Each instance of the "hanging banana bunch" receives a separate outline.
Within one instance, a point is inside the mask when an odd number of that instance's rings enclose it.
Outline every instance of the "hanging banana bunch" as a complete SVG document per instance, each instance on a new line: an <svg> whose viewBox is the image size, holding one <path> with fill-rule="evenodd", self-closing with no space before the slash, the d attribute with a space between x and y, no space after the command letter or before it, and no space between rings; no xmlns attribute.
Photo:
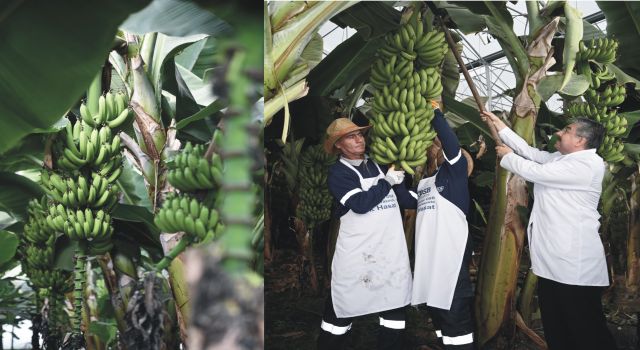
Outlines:
<svg viewBox="0 0 640 350"><path fill-rule="evenodd" d="M336 162L336 157L328 154L323 150L322 145L316 145L308 148L303 153L300 159L301 166L299 175L300 183L300 201L297 208L297 217L301 219L309 230L313 230L315 226L329 219L332 201L332 197L326 184L329 166Z"/></svg>
<svg viewBox="0 0 640 350"><path fill-rule="evenodd" d="M186 194L171 194L165 200L163 206L158 212L154 220L157 226L164 232L184 232L191 237L193 241L199 242L209 238L213 238L216 231L220 231L219 219L219 215L217 211L202 204L196 199Z"/></svg>
<svg viewBox="0 0 640 350"><path fill-rule="evenodd" d="M182 151L177 154L171 161L167 162L168 170L167 179L172 186L179 190L180 194L174 193L168 195L160 209L155 216L154 223L165 233L185 232L185 235L171 252L156 265L156 270L161 270L167 267L174 258L193 242L200 242L212 240L224 227L219 218L219 213L208 204L212 204L211 195L215 195L222 178L223 165L219 154L213 153L207 158L205 145L200 144L195 146L188 142ZM222 134L217 130L212 142L217 145ZM206 197L206 203L201 203L200 197ZM186 192L196 192L191 195Z"/></svg>
<svg viewBox="0 0 640 350"><path fill-rule="evenodd" d="M432 143L436 135L430 123L434 116L434 112L429 100L440 96L443 90L440 73L441 65L448 48L443 32L431 31L425 33L425 27L417 12L397 32L386 34L385 43L377 52L378 59L373 64L370 77L371 84L378 90L374 93L372 104L373 109L371 141L372 156L378 163L385 164L394 163L397 167L401 167L410 174L414 174L413 167L424 164L427 158L426 150Z"/></svg>
<svg viewBox="0 0 640 350"><path fill-rule="evenodd" d="M618 45L616 39L600 38L596 40L592 39L588 44L582 41L577 56L576 71L587 78L591 85L583 95L586 103L574 103L569 105L566 110L566 114L571 117L586 117L605 125L606 133L598 152L607 162L612 163L622 161L625 157L623 151L625 146L619 138L626 133L628 125L627 119L618 115L616 107L626 99L626 90L624 85L617 85L614 74L610 72L605 64L614 62Z"/></svg>
<svg viewBox="0 0 640 350"><path fill-rule="evenodd" d="M28 214L28 219L24 227L20 247L22 258L22 269L28 277L34 289L42 299L48 299L48 312L43 319L47 321L46 326L47 332L55 333L50 338L61 338L57 332L63 324L61 308L63 304L62 300L65 293L70 292L73 288L72 273L54 268L53 266L55 252L54 247L58 231L51 229L46 220L48 200L44 195L39 201L34 199L29 202L27 210Z"/></svg>
<svg viewBox="0 0 640 350"><path fill-rule="evenodd" d="M579 50L576 59L579 61L586 61L591 60L599 62L603 64L615 62L618 45L617 40L606 38L599 38L597 39L591 39L590 42L581 41L579 45Z"/></svg>
<svg viewBox="0 0 640 350"><path fill-rule="evenodd" d="M88 246L90 254L103 254L111 249L110 238L113 232L110 213L112 207L118 202L118 190L115 183L122 171L122 159L120 137L112 131L127 122L129 114L128 103L124 93L109 93L99 96L97 113L92 114L84 103L80 106L81 119L67 123L62 142L54 144L54 158L57 154L56 167L62 171L56 172L43 171L41 179L45 190L58 205L50 206L47 221L52 228L63 232L72 240L85 242Z"/></svg>
<svg viewBox="0 0 640 350"><path fill-rule="evenodd" d="M206 150L202 144L194 146L188 142L182 152L176 155L172 162L167 162L168 170L168 179L172 186L184 192L199 190L208 190L215 189L221 180L222 174L222 163L219 155L214 153L211 160L204 159L204 155Z"/></svg>
<svg viewBox="0 0 640 350"><path fill-rule="evenodd" d="M121 126L127 121L129 114L127 98L122 92L113 93L109 92L105 95L89 94L87 104L82 103L80 107L81 118L69 122L60 139L53 145L54 171L42 170L41 179L44 189L54 202L49 208L45 221L51 230L64 233L70 239L79 243L75 254L74 283L74 333L71 337L82 343L81 319L83 286L86 279L85 262L88 255L100 255L110 251L113 246L111 239L113 232L110 212L118 200L118 192L115 183L122 171L122 159L120 137L112 131ZM98 75L92 84L99 87L101 75Z"/></svg>
<svg viewBox="0 0 640 350"><path fill-rule="evenodd" d="M24 227L23 234L24 239L21 244L21 250L24 258L23 263L23 269L28 276L35 287L41 289L49 289L60 292L66 291L70 281L69 278L71 275L60 270L52 268L54 257L54 247L57 236L56 232L61 232L53 229L47 224L46 217L46 209L48 205L46 196L43 196L40 201L34 199L29 202L27 211L29 215L28 220Z"/></svg>

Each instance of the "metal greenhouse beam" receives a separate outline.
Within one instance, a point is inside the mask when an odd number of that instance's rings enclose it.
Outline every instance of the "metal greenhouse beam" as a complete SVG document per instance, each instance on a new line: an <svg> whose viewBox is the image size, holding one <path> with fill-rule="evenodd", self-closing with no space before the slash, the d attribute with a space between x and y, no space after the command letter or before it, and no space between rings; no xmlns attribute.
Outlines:
<svg viewBox="0 0 640 350"><path fill-rule="evenodd" d="M471 70L476 68L481 67L494 61L505 57L504 51L499 51L494 53L493 53L468 63L465 66L467 70ZM600 11L584 17L583 19L589 23L593 24L605 19L605 14L601 11ZM461 68L459 72L462 72Z"/></svg>

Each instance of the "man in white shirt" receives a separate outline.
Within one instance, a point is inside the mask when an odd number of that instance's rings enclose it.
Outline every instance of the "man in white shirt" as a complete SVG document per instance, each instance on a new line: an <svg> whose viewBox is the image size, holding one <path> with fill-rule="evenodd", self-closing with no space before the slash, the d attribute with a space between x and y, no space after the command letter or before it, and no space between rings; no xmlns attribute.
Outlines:
<svg viewBox="0 0 640 350"><path fill-rule="evenodd" d="M530 146L491 112L483 112L482 117L493 122L504 145L495 147L502 167L534 184L534 203L527 229L532 271L539 277L538 294L545 337L550 349L616 349L615 341L607 327L601 301L602 290L609 285L604 249L598 233L600 216L597 210L605 168L604 160L595 152L602 142L605 130L601 124L586 118L578 118L556 134L558 139L555 145L557 152L549 153Z"/></svg>

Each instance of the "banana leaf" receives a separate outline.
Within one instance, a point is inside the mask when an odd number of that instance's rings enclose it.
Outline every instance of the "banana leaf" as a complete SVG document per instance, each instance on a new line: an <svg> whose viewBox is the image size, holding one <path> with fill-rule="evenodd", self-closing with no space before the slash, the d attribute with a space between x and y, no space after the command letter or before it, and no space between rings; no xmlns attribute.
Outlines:
<svg viewBox="0 0 640 350"><path fill-rule="evenodd" d="M492 15L485 5L480 2L462 1L436 1L435 3L437 7L443 10L446 10L446 12L454 23L456 28L466 34L476 33L485 29L487 25L484 17ZM506 3L502 2L498 5L502 10L500 11L507 11L505 18L511 18L506 7ZM512 19L510 26L512 27L513 24Z"/></svg>
<svg viewBox="0 0 640 350"><path fill-rule="evenodd" d="M354 81L356 77L365 72L369 71L371 66L375 59L375 53L384 43L383 38L372 39L367 41L358 33L357 33L339 45L327 56L309 73L308 80L310 91L310 95L319 96L328 96L335 90L344 86L350 87Z"/></svg>
<svg viewBox="0 0 640 350"><path fill-rule="evenodd" d="M28 216L27 211L27 205L30 200L34 198L40 198L43 194L43 190L38 184L26 177L8 172L0 172L0 211L4 211L15 218L19 221L26 221Z"/></svg>
<svg viewBox="0 0 640 350"><path fill-rule="evenodd" d="M0 105L0 155L6 151L34 129L45 129L65 115L81 96L107 57L118 27L130 14L143 8L148 2L143 0L116 2L70 0L62 2L24 2L11 9L5 8L2 12L3 19L0 23L0 32L4 34L0 45L0 94L2 98Z"/></svg>
<svg viewBox="0 0 640 350"><path fill-rule="evenodd" d="M19 243L19 239L14 233L3 230L0 230L0 265L4 264L13 258L16 252Z"/></svg>
<svg viewBox="0 0 640 350"><path fill-rule="evenodd" d="M219 35L226 35L231 33L232 29L227 23L217 17L212 13L204 10L193 2L177 0L153 0L147 7L131 15L127 19L120 27L127 32L137 34L143 34L151 32L158 32L171 36L182 37L196 34Z"/></svg>
<svg viewBox="0 0 640 350"><path fill-rule="evenodd" d="M583 35L583 21L580 12L566 2L564 6L564 14L566 19L565 26L565 36L563 54L563 72L565 72L564 78L560 87L560 89L564 88L571 78L573 74L573 69L576 62L576 58L579 47L579 43L582 39Z"/></svg>
<svg viewBox="0 0 640 350"><path fill-rule="evenodd" d="M280 81L283 81L297 61L304 49L317 31L318 28L336 14L355 4L355 2L320 2L288 21L279 31L272 33L272 43L273 47L270 53L270 59L273 60L276 78Z"/></svg>
<svg viewBox="0 0 640 350"><path fill-rule="evenodd" d="M393 7L393 3L377 2L371 2L363 1L340 13L330 20L343 28L348 27L355 28L362 38L367 41L373 38L383 36L388 32L396 29L399 25L401 16L400 12Z"/></svg>
<svg viewBox="0 0 640 350"><path fill-rule="evenodd" d="M637 63L640 56L640 2L630 1L617 1L613 2L603 1L597 1L596 3L604 13L607 21L607 33L609 37L614 37L619 41L618 54L618 58L615 64L626 73L636 79L640 79L640 68Z"/></svg>

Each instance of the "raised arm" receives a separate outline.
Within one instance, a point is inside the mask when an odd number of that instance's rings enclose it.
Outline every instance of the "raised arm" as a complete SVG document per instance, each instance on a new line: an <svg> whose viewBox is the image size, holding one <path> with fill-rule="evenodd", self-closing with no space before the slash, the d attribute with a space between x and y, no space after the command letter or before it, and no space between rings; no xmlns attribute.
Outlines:
<svg viewBox="0 0 640 350"><path fill-rule="evenodd" d="M526 159L539 163L545 163L559 155L560 154L542 151L527 144L525 140L508 127L493 113L486 111L481 114L483 118L488 118L495 126L502 141L516 153Z"/></svg>
<svg viewBox="0 0 640 350"><path fill-rule="evenodd" d="M461 153L458 139L454 132L449 125L444 117L444 115L439 108L434 110L435 115L432 121L432 126L436 131L442 145L445 157L450 164L454 164L458 160L461 155Z"/></svg>
<svg viewBox="0 0 640 350"><path fill-rule="evenodd" d="M504 168L522 177L527 181L552 187L570 190L589 190L592 179L593 170L586 162L578 160L565 160L541 164L534 161L528 160L512 152L503 156L500 165Z"/></svg>

